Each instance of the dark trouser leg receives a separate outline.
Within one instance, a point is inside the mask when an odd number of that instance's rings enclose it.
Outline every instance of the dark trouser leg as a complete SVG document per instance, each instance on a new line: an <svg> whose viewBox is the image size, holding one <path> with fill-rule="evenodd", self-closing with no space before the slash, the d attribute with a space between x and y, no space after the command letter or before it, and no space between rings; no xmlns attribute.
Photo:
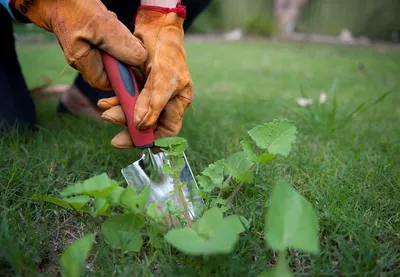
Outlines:
<svg viewBox="0 0 400 277"><path fill-rule="evenodd" d="M31 97L23 76L17 56L13 32L12 20L4 7L0 5L0 21L2 40L2 51L0 51L0 130L8 129L12 126L15 125L27 127L33 130L36 120L36 116L34 103Z"/></svg>
<svg viewBox="0 0 400 277"><path fill-rule="evenodd" d="M184 30L187 31L189 27L193 24L194 20L205 10L212 1L213 0L182 0L181 3L186 6L187 11L187 15L186 19L184 23Z"/></svg>
<svg viewBox="0 0 400 277"><path fill-rule="evenodd" d="M140 4L140 1L124 1L106 0L101 1L111 10L116 13L120 21L125 25L133 32L133 16ZM105 92L91 87L85 82L79 73L75 79L74 84L80 91L83 94L96 106L97 106L98 99L110 97L116 95L112 92ZM213 0L182 0L181 3L186 6L187 10L187 15L186 19L184 23L184 30L186 31L192 24L196 18L209 4Z"/></svg>

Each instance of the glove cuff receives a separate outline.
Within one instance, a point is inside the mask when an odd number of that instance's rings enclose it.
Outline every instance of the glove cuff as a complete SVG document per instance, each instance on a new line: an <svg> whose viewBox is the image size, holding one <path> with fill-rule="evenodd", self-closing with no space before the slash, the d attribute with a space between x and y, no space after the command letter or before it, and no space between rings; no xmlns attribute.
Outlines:
<svg viewBox="0 0 400 277"><path fill-rule="evenodd" d="M175 8L171 8L156 6L144 5L140 5L137 11L138 12L141 10L150 11L154 11L166 14L171 13L176 13L176 14L184 19L186 19L186 7L180 4L182 3L178 2Z"/></svg>
<svg viewBox="0 0 400 277"><path fill-rule="evenodd" d="M15 4L16 0L9 0L7 1L0 1L3 2L9 2L8 5L7 9L12 17L17 21L21 23L32 23L27 17L23 15L23 14L20 10L15 7ZM21 4L22 9L27 8L26 6ZM28 3L32 4L33 2L31 1Z"/></svg>

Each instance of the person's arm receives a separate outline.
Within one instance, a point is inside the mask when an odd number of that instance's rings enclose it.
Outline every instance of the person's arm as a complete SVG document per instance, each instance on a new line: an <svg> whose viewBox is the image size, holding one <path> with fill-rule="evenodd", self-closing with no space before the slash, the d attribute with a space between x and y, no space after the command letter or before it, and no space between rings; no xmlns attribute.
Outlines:
<svg viewBox="0 0 400 277"><path fill-rule="evenodd" d="M100 0L11 0L9 1L1 0L3 5L8 6L9 12L14 14L15 17L19 16L31 21L34 24L46 30L55 34L64 53L68 64L79 71L87 82L92 86L104 90L110 90L112 89L103 64L100 51L104 51L125 63L132 66L141 66L147 58L147 52L141 42L117 19L116 15L108 10Z"/></svg>

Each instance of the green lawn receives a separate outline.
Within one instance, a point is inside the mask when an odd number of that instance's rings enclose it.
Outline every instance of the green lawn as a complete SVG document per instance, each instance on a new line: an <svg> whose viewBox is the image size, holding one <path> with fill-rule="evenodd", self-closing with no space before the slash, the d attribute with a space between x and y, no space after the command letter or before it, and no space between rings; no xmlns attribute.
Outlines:
<svg viewBox="0 0 400 277"><path fill-rule="evenodd" d="M101 268L102 276L151 276L151 269L158 276L256 276L274 263L273 252L267 249L263 237L263 208L266 197L278 179L284 178L290 182L312 203L319 217L321 252L317 255L304 254L294 251L289 252L291 265L297 276L400 276L400 77L400 53L393 50L270 42L206 43L187 42L188 60L196 90L193 106L187 111L181 135L189 141L187 155L196 175L210 163L240 150L240 142L250 128L277 118L288 118L295 122L299 133L293 150L288 158L278 160L264 169L256 186L243 187L234 206L235 212L253 220L250 233L241 237L234 254L206 259L188 257L167 247L157 252L145 251L119 259L105 247L98 247L98 251L91 256L89 268ZM0 137L0 276L57 276L59 256L65 246L81 236L88 229L93 230L96 220L78 218L51 205L31 201L30 197L35 193L56 195L63 186L105 172L112 178L120 179L120 169L136 159L138 153L134 150L115 150L108 143L120 128L113 126L98 126L82 119L60 118L55 115L55 103L38 103L40 131L36 134L11 134ZM20 45L18 49L23 69L29 86L41 85L45 75L57 82L71 82L75 74L72 69L65 70L65 61L57 45ZM322 91L328 93L328 102L320 108L300 109L294 99L306 95L317 99ZM376 104L366 105L364 109L350 117L346 117L363 102L378 100ZM384 99L377 99L389 91L393 92Z"/></svg>

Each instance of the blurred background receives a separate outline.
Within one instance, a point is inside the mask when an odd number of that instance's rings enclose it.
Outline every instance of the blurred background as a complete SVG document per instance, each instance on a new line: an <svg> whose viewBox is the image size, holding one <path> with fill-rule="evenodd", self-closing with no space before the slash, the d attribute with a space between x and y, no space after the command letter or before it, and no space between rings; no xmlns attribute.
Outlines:
<svg viewBox="0 0 400 277"><path fill-rule="evenodd" d="M283 33L287 35L299 32L309 34L339 35L346 29L356 37L363 36L372 39L399 41L400 23L399 17L400 7L400 1L396 0L252 0L248 1L238 0L214 0L206 12L201 15L194 25L191 31L197 33L212 33L231 30L238 28L250 35L262 35L269 36Z"/></svg>
<svg viewBox="0 0 400 277"><path fill-rule="evenodd" d="M223 35L228 39L238 39L245 35L252 36L284 36L295 39L331 40L335 38L345 42L357 42L366 43L376 40L382 40L396 42L400 41L400 0L251 0L247 1L241 0L213 0L207 10L199 16L188 33L197 34L206 34ZM16 24L16 33L44 33L35 26Z"/></svg>

